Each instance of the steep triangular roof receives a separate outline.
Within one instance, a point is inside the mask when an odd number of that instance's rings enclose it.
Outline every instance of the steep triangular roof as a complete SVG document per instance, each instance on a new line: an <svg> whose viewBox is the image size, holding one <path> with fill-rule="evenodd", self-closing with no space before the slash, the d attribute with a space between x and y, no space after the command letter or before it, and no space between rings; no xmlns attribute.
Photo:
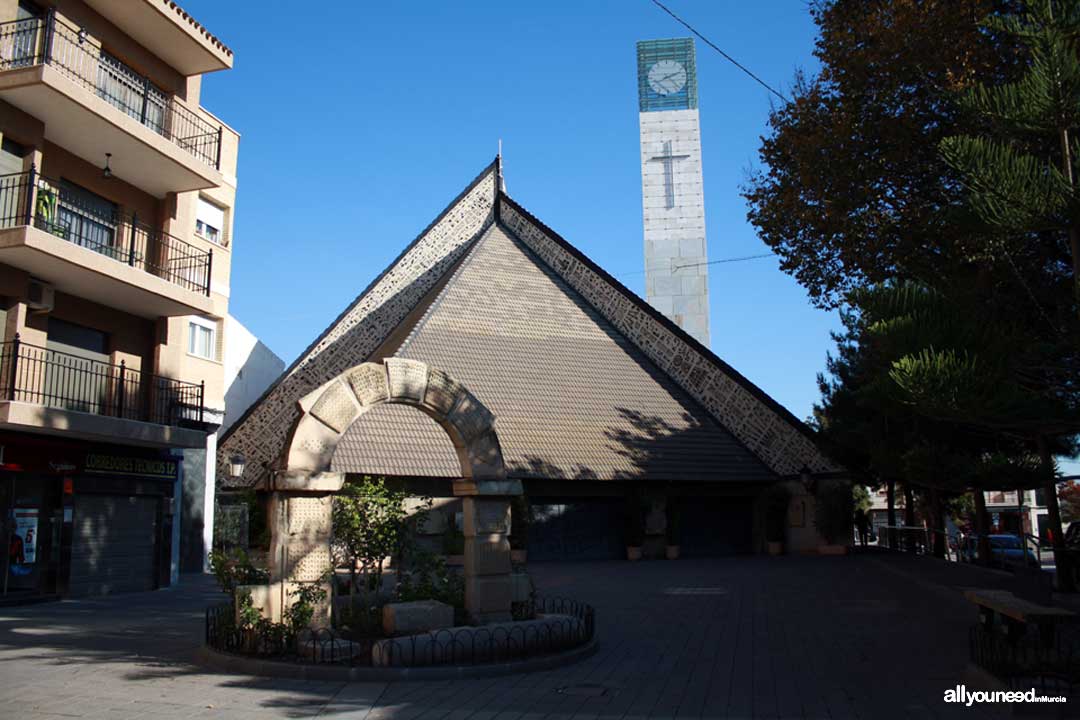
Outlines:
<svg viewBox="0 0 1080 720"><path fill-rule="evenodd" d="M385 345L376 361L390 355L421 361L443 370L470 389L494 415L503 455L510 477L722 481L772 480L774 474L614 327L506 229L496 224L490 226L427 303L425 312L400 333L396 346ZM444 430L417 410L402 412L394 408L363 415L344 435L334 457L333 470L375 475L454 477L460 474L456 458Z"/></svg>
<svg viewBox="0 0 1080 720"><path fill-rule="evenodd" d="M297 400L353 365L395 354L443 366L495 410L497 430L512 473L527 477L642 477L700 479L762 479L797 473L804 465L817 472L834 469L815 446L809 429L789 412L614 279L499 190L497 159L341 314L230 430L219 445L219 469L228 467L224 459L239 451L247 458L247 470L239 483L218 475L221 484L247 486L259 481L281 450L298 413ZM575 386L581 378L573 363L605 362L618 369L618 390L605 407L594 404L570 414L574 393L597 398L596 387ZM518 361L518 376L494 371L503 353L561 364L546 368L543 379L564 402L535 403L536 394L545 391ZM432 428L404 412L384 408L360 423L383 422L382 438L391 436L390 427L408 429L419 439ZM361 469L356 453L359 433L348 433L334 464L348 470ZM513 332L491 333L495 303L501 308ZM533 293L533 302L505 302L516 293ZM570 337L552 334L562 318ZM439 474L431 464L415 474ZM403 455L419 456L414 445ZM590 426L588 443L580 436Z"/></svg>

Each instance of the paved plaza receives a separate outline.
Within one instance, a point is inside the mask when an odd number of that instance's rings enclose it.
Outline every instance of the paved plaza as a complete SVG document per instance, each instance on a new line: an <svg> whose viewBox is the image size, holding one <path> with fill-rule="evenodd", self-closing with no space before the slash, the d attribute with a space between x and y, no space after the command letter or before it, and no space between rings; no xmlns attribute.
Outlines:
<svg viewBox="0 0 1080 720"><path fill-rule="evenodd" d="M193 664L202 636L202 608L219 597L207 579L195 577L168 591L0 609L0 718L290 718L311 717L432 720L539 720L543 718L888 718L996 717L1003 709L987 705L968 710L942 703L943 691L965 680L968 629L974 613L953 582L977 583L1000 575L965 567L961 570L986 575L954 575L955 568L933 560L882 555L859 555L848 557L756 557L628 563L536 564L532 569L542 593L573 597L595 605L598 616L599 651L582 662L556 670L472 680L408 682L320 683L212 673Z"/></svg>

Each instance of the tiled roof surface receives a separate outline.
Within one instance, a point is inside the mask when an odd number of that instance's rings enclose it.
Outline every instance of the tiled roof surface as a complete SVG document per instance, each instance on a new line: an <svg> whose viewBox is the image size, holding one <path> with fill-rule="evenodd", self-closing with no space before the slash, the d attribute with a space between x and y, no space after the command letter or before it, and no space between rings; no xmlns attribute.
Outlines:
<svg viewBox="0 0 1080 720"><path fill-rule="evenodd" d="M416 408L405 405L385 404L373 408L356 420L341 440L331 468L335 471L351 471L374 475L419 475L450 478L461 477L460 464L448 435L435 421Z"/></svg>
<svg viewBox="0 0 1080 720"><path fill-rule="evenodd" d="M735 481L764 480L775 475L651 362L562 280L501 227L492 226L471 252L394 354L426 362L451 374L492 410L508 471L514 477ZM379 408L352 425L338 446L333 469L346 472L447 477L460 474L448 439L436 423L413 408Z"/></svg>

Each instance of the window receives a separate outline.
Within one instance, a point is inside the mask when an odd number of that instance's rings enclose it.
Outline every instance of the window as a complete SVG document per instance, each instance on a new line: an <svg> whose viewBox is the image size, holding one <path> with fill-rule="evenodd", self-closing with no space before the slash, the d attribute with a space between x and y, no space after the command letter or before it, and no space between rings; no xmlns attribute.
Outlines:
<svg viewBox="0 0 1080 720"><path fill-rule="evenodd" d="M210 241L224 246L225 210L219 206L200 197L197 202L196 217L196 233L201 237Z"/></svg>
<svg viewBox="0 0 1080 720"><path fill-rule="evenodd" d="M217 322L200 318L190 318L189 323L188 354L210 360L217 360Z"/></svg>

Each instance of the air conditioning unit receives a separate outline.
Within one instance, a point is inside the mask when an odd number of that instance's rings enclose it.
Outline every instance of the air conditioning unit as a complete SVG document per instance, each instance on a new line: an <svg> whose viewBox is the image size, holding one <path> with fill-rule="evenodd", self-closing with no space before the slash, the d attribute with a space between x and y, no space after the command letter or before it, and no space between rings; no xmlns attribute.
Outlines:
<svg viewBox="0 0 1080 720"><path fill-rule="evenodd" d="M54 309L55 293L54 289L50 284L35 280L31 280L29 284L27 302L27 306L32 310L38 312L50 312Z"/></svg>

